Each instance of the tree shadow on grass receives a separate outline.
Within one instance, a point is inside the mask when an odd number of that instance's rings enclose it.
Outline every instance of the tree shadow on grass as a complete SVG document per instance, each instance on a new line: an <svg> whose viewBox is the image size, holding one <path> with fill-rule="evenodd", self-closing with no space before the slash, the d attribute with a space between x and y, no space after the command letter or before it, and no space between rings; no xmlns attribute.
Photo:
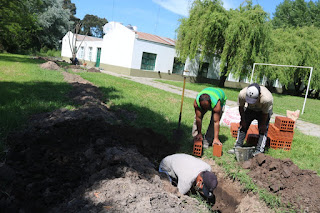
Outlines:
<svg viewBox="0 0 320 213"><path fill-rule="evenodd" d="M8 55L0 54L0 61L14 62L25 63L37 64L41 64L45 62L45 60L34 59L28 56L23 56L21 57L12 55Z"/></svg>
<svg viewBox="0 0 320 213"><path fill-rule="evenodd" d="M154 175L158 174L157 167L162 158L177 151L181 145L162 134L170 131L179 124L175 122L169 122L161 115L149 109L131 104L124 105L112 110L99 101L101 97L93 92L96 88L87 84L73 84L74 90L79 92L73 95L73 100L81 101L71 106L76 106L80 103L81 107L73 110L61 109L36 115L28 122L26 128L18 132L11 133L8 137L9 152L6 156L6 163L0 167L0 179L1 185L0 208L10 211L41 212L54 211L75 212L82 209L102 211L105 205L121 209L116 204L114 200L106 197L99 203L94 202L94 197L83 196L91 189L96 188L101 181L108 181L125 177L128 171L137 173L140 179L144 179L152 185ZM4 109L1 113L8 113L8 118L25 114L28 115L36 111L49 111L70 104L70 100L59 97L68 90L67 85L42 82L23 84L7 82L0 84L1 88L7 88L5 92L7 96ZM112 87L99 88L104 92L105 98L121 98L116 89ZM11 115L9 106L14 104L18 98L22 100ZM189 127L182 125L181 129L186 131ZM42 105L41 103L56 103L53 105ZM70 204L69 200L74 200L78 201ZM25 100L32 99L32 104ZM106 189L106 193L111 189Z"/></svg>

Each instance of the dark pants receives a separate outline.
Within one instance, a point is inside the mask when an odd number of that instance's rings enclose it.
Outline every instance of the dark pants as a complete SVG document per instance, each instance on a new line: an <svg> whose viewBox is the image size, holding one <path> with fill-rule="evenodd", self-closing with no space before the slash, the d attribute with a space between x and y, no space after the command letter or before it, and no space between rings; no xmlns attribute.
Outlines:
<svg viewBox="0 0 320 213"><path fill-rule="evenodd" d="M256 149L257 151L264 152L264 150L267 140L267 136L270 118L272 114L272 111L269 111L267 120L266 121L266 125L267 129L265 133L263 134L261 134L260 128L262 120L262 112L260 111L254 111L249 109L245 109L244 114L245 124L246 122L246 127L241 127L240 125L238 132L236 143L235 147L239 146L242 147L245 138L248 130L253 120L256 119L258 122L259 134L259 138Z"/></svg>

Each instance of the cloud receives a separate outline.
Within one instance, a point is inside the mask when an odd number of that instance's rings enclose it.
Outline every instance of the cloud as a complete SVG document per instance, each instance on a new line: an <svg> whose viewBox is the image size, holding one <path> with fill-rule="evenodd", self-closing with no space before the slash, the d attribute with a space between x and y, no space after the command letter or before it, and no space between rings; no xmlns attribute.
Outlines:
<svg viewBox="0 0 320 213"><path fill-rule="evenodd" d="M170 11L179 15L181 15L187 17L189 14L189 10L192 5L193 0L153 0L153 2ZM238 8L243 1L244 0L222 0L224 8L228 10L232 8L233 9L234 9Z"/></svg>
<svg viewBox="0 0 320 213"><path fill-rule="evenodd" d="M188 15L190 5L191 7L192 0L153 0L153 2L170 11L179 15L180 15L187 17Z"/></svg>

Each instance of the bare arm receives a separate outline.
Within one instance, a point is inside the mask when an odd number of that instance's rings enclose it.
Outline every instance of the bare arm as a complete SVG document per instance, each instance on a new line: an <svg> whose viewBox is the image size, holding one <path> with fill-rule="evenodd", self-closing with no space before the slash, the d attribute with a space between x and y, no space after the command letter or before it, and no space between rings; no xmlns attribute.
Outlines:
<svg viewBox="0 0 320 213"><path fill-rule="evenodd" d="M194 102L195 115L196 123L198 134L195 138L198 140L202 140L203 139L202 136L201 132L202 128L202 124L203 114L201 111L201 109L197 106L196 99Z"/></svg>
<svg viewBox="0 0 320 213"><path fill-rule="evenodd" d="M219 139L220 122L222 111L221 103L220 100L219 100L213 110L214 128L214 136L213 143L215 143L221 145L221 143Z"/></svg>

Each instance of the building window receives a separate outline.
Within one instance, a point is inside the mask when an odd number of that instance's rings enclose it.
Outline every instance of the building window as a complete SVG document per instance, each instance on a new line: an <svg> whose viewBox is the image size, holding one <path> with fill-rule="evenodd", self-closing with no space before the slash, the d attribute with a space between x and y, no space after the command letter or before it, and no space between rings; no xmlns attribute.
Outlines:
<svg viewBox="0 0 320 213"><path fill-rule="evenodd" d="M201 66L199 75L201 75L203 77L207 78L209 66L209 63L203 63Z"/></svg>
<svg viewBox="0 0 320 213"><path fill-rule="evenodd" d="M183 75L181 74L183 74L185 64L179 61L177 57L175 57L174 59L173 70L172 68L172 73L179 74Z"/></svg>
<svg viewBox="0 0 320 213"><path fill-rule="evenodd" d="M141 65L141 69L146 70L154 70L155 68L156 57L157 55L155 54L143 52L142 60Z"/></svg>
<svg viewBox="0 0 320 213"><path fill-rule="evenodd" d="M79 58L82 59L84 58L84 48L82 45L80 48L80 53Z"/></svg>
<svg viewBox="0 0 320 213"><path fill-rule="evenodd" d="M90 47L89 48L89 61L92 61L92 49L94 48Z"/></svg>

